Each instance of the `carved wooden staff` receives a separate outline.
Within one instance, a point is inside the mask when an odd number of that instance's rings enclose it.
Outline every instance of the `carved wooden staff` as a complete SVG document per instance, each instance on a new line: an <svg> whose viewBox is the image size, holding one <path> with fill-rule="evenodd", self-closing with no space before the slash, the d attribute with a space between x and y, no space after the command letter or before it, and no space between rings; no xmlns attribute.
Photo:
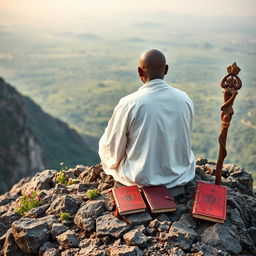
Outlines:
<svg viewBox="0 0 256 256"><path fill-rule="evenodd" d="M223 89L224 99L224 103L221 107L221 132L219 136L219 142L220 146L219 149L219 153L216 170L216 175L215 184L220 185L221 183L222 169L224 160L227 154L226 146L226 142L228 130L232 116L234 113L233 107L232 107L235 99L238 93L237 90L238 90L242 87L242 83L240 79L237 75L239 74L240 70L240 68L235 64L237 63L233 63L233 64L227 67L227 69L228 75L227 75L223 78L221 82L221 86L224 90Z"/></svg>

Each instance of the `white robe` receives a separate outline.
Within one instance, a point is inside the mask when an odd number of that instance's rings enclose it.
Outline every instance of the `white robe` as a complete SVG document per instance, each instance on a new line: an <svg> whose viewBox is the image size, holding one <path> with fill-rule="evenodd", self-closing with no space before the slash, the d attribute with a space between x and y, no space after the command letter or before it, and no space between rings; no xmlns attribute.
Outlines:
<svg viewBox="0 0 256 256"><path fill-rule="evenodd" d="M195 159L191 147L191 132L194 113L193 103L185 92L168 85L163 79L154 79L144 84L135 92L121 99L115 109L106 129L99 143L99 153L105 173L114 177L114 179L125 185L132 185L136 184L140 186L158 185L163 184L169 188L185 184L194 178L195 174Z"/></svg>

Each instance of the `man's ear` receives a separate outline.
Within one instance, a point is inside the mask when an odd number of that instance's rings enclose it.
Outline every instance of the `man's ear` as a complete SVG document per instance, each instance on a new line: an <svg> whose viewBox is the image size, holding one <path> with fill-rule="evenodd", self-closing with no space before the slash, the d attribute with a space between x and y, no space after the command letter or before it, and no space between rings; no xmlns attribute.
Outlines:
<svg viewBox="0 0 256 256"><path fill-rule="evenodd" d="M140 77L142 77L144 72L143 72L142 68L138 66L138 73Z"/></svg>
<svg viewBox="0 0 256 256"><path fill-rule="evenodd" d="M164 75L166 75L168 73L169 67L168 65L165 65L165 71Z"/></svg>

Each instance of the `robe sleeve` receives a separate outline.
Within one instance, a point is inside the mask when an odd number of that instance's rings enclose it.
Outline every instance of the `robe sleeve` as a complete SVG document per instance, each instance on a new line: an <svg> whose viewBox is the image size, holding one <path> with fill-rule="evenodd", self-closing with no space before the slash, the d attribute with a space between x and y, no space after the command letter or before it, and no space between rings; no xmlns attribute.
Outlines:
<svg viewBox="0 0 256 256"><path fill-rule="evenodd" d="M101 163L105 172L109 174L113 170L117 171L120 164L126 157L126 148L128 128L129 119L129 115L128 110L121 106L117 105L110 119L102 137L99 142L99 155L101 159Z"/></svg>

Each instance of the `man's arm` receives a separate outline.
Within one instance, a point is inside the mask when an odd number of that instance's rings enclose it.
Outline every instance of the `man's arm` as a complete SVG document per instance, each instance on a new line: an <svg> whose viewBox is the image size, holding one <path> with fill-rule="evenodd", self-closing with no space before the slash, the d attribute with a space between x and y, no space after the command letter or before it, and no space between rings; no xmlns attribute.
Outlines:
<svg viewBox="0 0 256 256"><path fill-rule="evenodd" d="M110 170L117 170L122 160L126 157L127 130L129 120L128 119L129 115L128 110L121 105L117 105L109 121L104 133L99 142L99 154L104 171L107 172Z"/></svg>

